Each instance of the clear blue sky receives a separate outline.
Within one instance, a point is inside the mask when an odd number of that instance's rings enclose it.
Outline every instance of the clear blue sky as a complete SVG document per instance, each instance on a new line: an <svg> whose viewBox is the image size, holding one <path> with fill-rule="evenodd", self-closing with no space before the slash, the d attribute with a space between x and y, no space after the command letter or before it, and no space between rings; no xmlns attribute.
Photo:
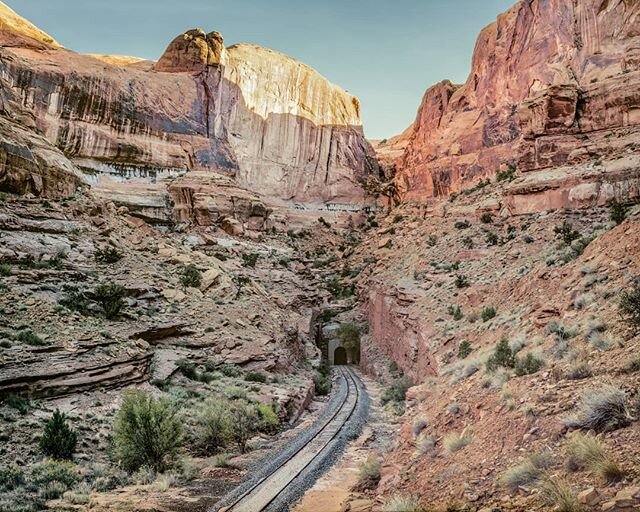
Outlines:
<svg viewBox="0 0 640 512"><path fill-rule="evenodd" d="M455 82L464 82L469 72L472 52L478 32L517 0L349 0L15 0L4 0L8 5L69 48L84 53L124 54L157 59L175 36L189 28L200 27L208 31L217 30L223 34L227 45L242 42L251 42L286 53L315 68L332 81L360 97L366 134L370 138L386 138L401 132L412 122L426 87L447 78Z"/></svg>

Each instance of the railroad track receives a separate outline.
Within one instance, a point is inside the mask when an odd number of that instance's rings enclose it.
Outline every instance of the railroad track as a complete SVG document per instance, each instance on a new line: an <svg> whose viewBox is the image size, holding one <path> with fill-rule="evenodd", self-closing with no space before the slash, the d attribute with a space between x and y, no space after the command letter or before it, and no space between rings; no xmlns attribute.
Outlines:
<svg viewBox="0 0 640 512"><path fill-rule="evenodd" d="M333 414L329 416L314 437L299 449L291 454L276 468L256 482L246 490L229 505L219 508L217 512L260 512L266 510L274 501L287 492L294 481L303 471L323 456L338 436L354 413L360 397L359 389L353 372L350 368L339 366L338 370L347 383L347 391L346 398Z"/></svg>

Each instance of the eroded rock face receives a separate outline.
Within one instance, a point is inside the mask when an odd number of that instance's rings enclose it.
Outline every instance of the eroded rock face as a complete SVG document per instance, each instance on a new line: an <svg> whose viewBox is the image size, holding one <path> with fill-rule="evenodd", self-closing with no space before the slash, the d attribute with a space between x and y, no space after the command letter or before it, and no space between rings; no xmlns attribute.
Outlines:
<svg viewBox="0 0 640 512"><path fill-rule="evenodd" d="M379 172L374 153L362 133L358 100L329 82L312 69L284 55L252 45L239 45L225 50L221 34L193 29L175 38L153 69L142 63L122 65L111 59L80 55L17 32L11 25L0 27L0 75L25 108L32 113L36 128L99 186L102 196L112 192L115 199L140 197L135 189L152 189L153 205L145 200L131 209L147 220L159 219L161 223L172 221L175 213L165 204L170 182L186 172L215 172L233 179L238 186L260 194L264 202L303 202L323 207L328 204L360 208L374 204L360 185L369 174ZM126 192L132 182L134 193Z"/></svg>
<svg viewBox="0 0 640 512"><path fill-rule="evenodd" d="M202 29L194 29L188 31L174 39L158 62L154 67L155 71L166 72L201 72L208 66L214 66L220 64L224 49L223 38L221 34L217 32L213 32L206 34Z"/></svg>
<svg viewBox="0 0 640 512"><path fill-rule="evenodd" d="M476 45L471 73L467 82L460 86L443 82L429 89L422 101L407 149L398 163L397 186L402 199L423 199L447 195L473 185L480 179L493 176L501 165L510 164L525 172L562 167L575 177L585 165L598 160L616 160L637 151L639 142L640 107L639 30L640 5L636 2L591 0L576 3L565 0L521 1L481 32ZM621 200L632 200L635 186L614 186ZM620 183L623 175L611 174L611 182ZM609 174L598 179L608 181Z"/></svg>

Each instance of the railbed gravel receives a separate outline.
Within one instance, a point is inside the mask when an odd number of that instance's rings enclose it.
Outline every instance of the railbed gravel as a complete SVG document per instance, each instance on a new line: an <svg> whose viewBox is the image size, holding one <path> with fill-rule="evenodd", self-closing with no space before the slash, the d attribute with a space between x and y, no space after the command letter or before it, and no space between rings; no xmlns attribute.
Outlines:
<svg viewBox="0 0 640 512"><path fill-rule="evenodd" d="M289 510L318 479L335 464L350 441L357 439L367 420L369 409L369 398L365 387L356 373L355 379L360 395L358 403L351 417L338 435L331 443L327 449L318 457L288 486L287 490L277 497L264 511L268 512L280 512ZM347 396L347 384L344 378L338 378L334 383L331 396L324 409L313 425L293 438L290 443L276 455L269 454L255 463L254 467L249 469L248 474L252 476L247 479L226 496L219 501L209 510L214 512L233 503L250 488L277 469L296 452L308 443L324 425L326 421L337 409Z"/></svg>

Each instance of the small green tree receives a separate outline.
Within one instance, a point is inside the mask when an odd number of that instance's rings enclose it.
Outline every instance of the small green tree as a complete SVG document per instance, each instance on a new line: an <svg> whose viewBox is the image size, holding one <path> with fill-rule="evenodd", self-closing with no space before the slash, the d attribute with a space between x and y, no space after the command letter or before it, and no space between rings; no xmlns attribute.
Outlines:
<svg viewBox="0 0 640 512"><path fill-rule="evenodd" d="M467 340L462 340L458 348L458 353L457 355L458 359L464 359L469 355L472 353L473 349L471 343Z"/></svg>
<svg viewBox="0 0 640 512"><path fill-rule="evenodd" d="M581 237L579 231L573 229L573 224L567 221L564 221L563 224L554 228L554 233L560 238L561 238L566 245L571 245L571 243Z"/></svg>
<svg viewBox="0 0 640 512"><path fill-rule="evenodd" d="M635 332L640 332L640 278L637 278L631 287L631 288L622 292L619 305L619 312L622 317Z"/></svg>
<svg viewBox="0 0 640 512"><path fill-rule="evenodd" d="M96 301L101 305L104 315L108 319L112 319L118 317L124 305L124 298L126 294L126 289L121 285L113 283L103 283L96 288L94 293Z"/></svg>
<svg viewBox="0 0 640 512"><path fill-rule="evenodd" d="M259 425L258 419L258 415L255 408L244 400L238 400L231 405L231 414L232 422L231 435L233 439L242 453L246 453L246 446L248 441L257 430Z"/></svg>
<svg viewBox="0 0 640 512"><path fill-rule="evenodd" d="M128 472L133 472L144 466L149 466L157 472L162 472L172 466L177 456L182 443L183 432L182 421L178 409L167 399L156 399L144 392L137 390L133 390L126 393L122 404L115 419L113 430L113 441L114 455Z"/></svg>
<svg viewBox="0 0 640 512"><path fill-rule="evenodd" d="M521 376L533 374L539 371L544 365L544 361L533 354L529 352L525 357L521 358L516 358L515 372L517 376Z"/></svg>
<svg viewBox="0 0 640 512"><path fill-rule="evenodd" d="M494 351L488 359L486 364L487 370L491 372L496 370L501 367L509 368L513 368L516 362L515 355L508 342L507 338L503 337L496 345Z"/></svg>
<svg viewBox="0 0 640 512"><path fill-rule="evenodd" d="M57 460L71 460L77 444L77 434L69 425L65 415L56 409L51 418L47 420L40 442L40 447L44 454L49 456Z"/></svg>
<svg viewBox="0 0 640 512"><path fill-rule="evenodd" d="M610 219L618 225L619 225L625 220L626 216L626 208L620 203L614 199L609 203L610 211Z"/></svg>
<svg viewBox="0 0 640 512"><path fill-rule="evenodd" d="M182 275L180 279L181 283L184 287L188 287L199 288L201 284L202 280L202 274L194 264L189 264L184 267L182 271Z"/></svg>
<svg viewBox="0 0 640 512"><path fill-rule="evenodd" d="M223 400L211 399L206 402L197 419L198 424L197 435L200 445L205 453L208 455L214 454L227 445L232 436L232 420L229 401Z"/></svg>

